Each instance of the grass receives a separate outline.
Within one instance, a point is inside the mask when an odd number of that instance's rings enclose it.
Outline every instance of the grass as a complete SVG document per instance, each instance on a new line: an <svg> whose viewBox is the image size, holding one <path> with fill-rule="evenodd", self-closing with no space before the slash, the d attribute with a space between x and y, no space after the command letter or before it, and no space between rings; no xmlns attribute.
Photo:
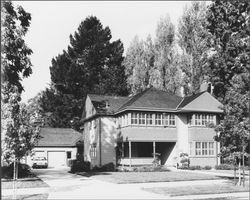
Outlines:
<svg viewBox="0 0 250 200"><path fill-rule="evenodd" d="M86 172L78 173L78 174L83 176L90 177L100 180L116 183L121 184L137 183L158 182L165 182L182 181L203 180L208 180L221 179L215 175L200 174L196 173L188 172L177 172L171 171L169 172Z"/></svg>
<svg viewBox="0 0 250 200"><path fill-rule="evenodd" d="M143 190L159 194L171 196L178 196L191 195L210 194L230 193L237 192L245 192L249 191L249 188L247 187L237 186L231 183L227 183L229 184L223 184L199 185L195 185L191 186L189 185L177 187L161 187L147 188L143 188Z"/></svg>
<svg viewBox="0 0 250 200"><path fill-rule="evenodd" d="M16 199L17 198L19 200L46 200L48 199L48 195L46 192L45 194L41 194L25 195L17 195ZM9 199L12 199L12 196L6 196L2 197L2 199L7 199L5 200Z"/></svg>
<svg viewBox="0 0 250 200"><path fill-rule="evenodd" d="M36 177L37 178L28 178L17 180L16 184L16 188L33 188L50 187L47 184L40 179ZM2 180L2 189L12 189L13 187L13 181L11 180Z"/></svg>

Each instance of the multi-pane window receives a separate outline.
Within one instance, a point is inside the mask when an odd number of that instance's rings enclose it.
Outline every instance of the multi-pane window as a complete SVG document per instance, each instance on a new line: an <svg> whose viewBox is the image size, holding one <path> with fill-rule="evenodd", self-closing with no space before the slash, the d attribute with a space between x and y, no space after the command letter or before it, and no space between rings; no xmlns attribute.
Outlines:
<svg viewBox="0 0 250 200"><path fill-rule="evenodd" d="M175 126L175 115L170 114L169 123L170 126Z"/></svg>
<svg viewBox="0 0 250 200"><path fill-rule="evenodd" d="M164 125L168 126L169 124L169 114L165 113L163 113L163 125Z"/></svg>
<svg viewBox="0 0 250 200"><path fill-rule="evenodd" d="M91 145L90 151L90 155L92 158L96 158L97 154L97 150L96 145L95 143Z"/></svg>
<svg viewBox="0 0 250 200"><path fill-rule="evenodd" d="M162 125L162 114L158 113L156 114L155 115L155 125Z"/></svg>
<svg viewBox="0 0 250 200"><path fill-rule="evenodd" d="M147 113L146 116L146 124L148 125L152 125L153 120L152 115L152 114Z"/></svg>
<svg viewBox="0 0 250 200"><path fill-rule="evenodd" d="M132 113L131 116L131 124L138 124L138 118L137 113Z"/></svg>
<svg viewBox="0 0 250 200"><path fill-rule="evenodd" d="M139 113L139 124L141 125L145 125L146 120L145 119L145 115L146 117L145 113Z"/></svg>
<svg viewBox="0 0 250 200"><path fill-rule="evenodd" d="M190 119L190 121L189 121L191 125L200 126L206 126L207 123L214 123L215 115L211 114L194 114L194 121Z"/></svg>
<svg viewBox="0 0 250 200"><path fill-rule="evenodd" d="M195 145L195 155L201 155L201 142L196 142Z"/></svg>
<svg viewBox="0 0 250 200"><path fill-rule="evenodd" d="M214 142L195 142L195 155L214 155Z"/></svg>

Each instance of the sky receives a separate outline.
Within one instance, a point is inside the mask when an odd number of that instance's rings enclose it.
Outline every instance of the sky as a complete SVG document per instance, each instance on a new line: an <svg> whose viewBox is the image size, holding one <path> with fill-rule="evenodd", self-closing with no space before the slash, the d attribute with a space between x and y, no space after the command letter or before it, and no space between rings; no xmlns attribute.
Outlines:
<svg viewBox="0 0 250 200"><path fill-rule="evenodd" d="M74 33L77 29L80 23L87 17L91 15L96 16L100 21L104 27L109 26L112 36L112 40L120 39L124 45L124 55L132 40L136 35L141 39L146 39L149 33L154 38L157 24L160 18L169 15L172 22L177 28L178 24L178 20L181 15L186 4L190 5L191 2L187 1L91 1L13 1L14 5L21 5L25 10L27 12L31 13L32 18L30 27L25 39L27 45L33 50L33 54L30 56L33 67L33 72L30 77L24 79L22 83L25 90L22 95L22 101L25 102L49 86L50 80L50 72L51 60L63 51L69 44L69 35Z"/></svg>

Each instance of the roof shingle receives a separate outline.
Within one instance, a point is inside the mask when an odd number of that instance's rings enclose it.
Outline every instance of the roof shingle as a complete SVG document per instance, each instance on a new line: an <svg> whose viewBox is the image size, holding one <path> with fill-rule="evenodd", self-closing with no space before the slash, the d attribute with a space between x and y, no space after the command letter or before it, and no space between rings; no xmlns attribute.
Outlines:
<svg viewBox="0 0 250 200"><path fill-rule="evenodd" d="M41 138L42 139L39 139L37 144L36 147L53 146L67 147L68 146L76 146L76 143L80 140L82 140L82 134L70 128L41 128L40 134Z"/></svg>

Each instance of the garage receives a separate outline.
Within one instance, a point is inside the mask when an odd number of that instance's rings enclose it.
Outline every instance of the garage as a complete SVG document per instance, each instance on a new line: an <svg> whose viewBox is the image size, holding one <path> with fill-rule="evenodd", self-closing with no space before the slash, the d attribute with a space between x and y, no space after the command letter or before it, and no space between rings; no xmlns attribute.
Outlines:
<svg viewBox="0 0 250 200"><path fill-rule="evenodd" d="M48 167L61 167L66 166L66 153L63 151L48 151Z"/></svg>

